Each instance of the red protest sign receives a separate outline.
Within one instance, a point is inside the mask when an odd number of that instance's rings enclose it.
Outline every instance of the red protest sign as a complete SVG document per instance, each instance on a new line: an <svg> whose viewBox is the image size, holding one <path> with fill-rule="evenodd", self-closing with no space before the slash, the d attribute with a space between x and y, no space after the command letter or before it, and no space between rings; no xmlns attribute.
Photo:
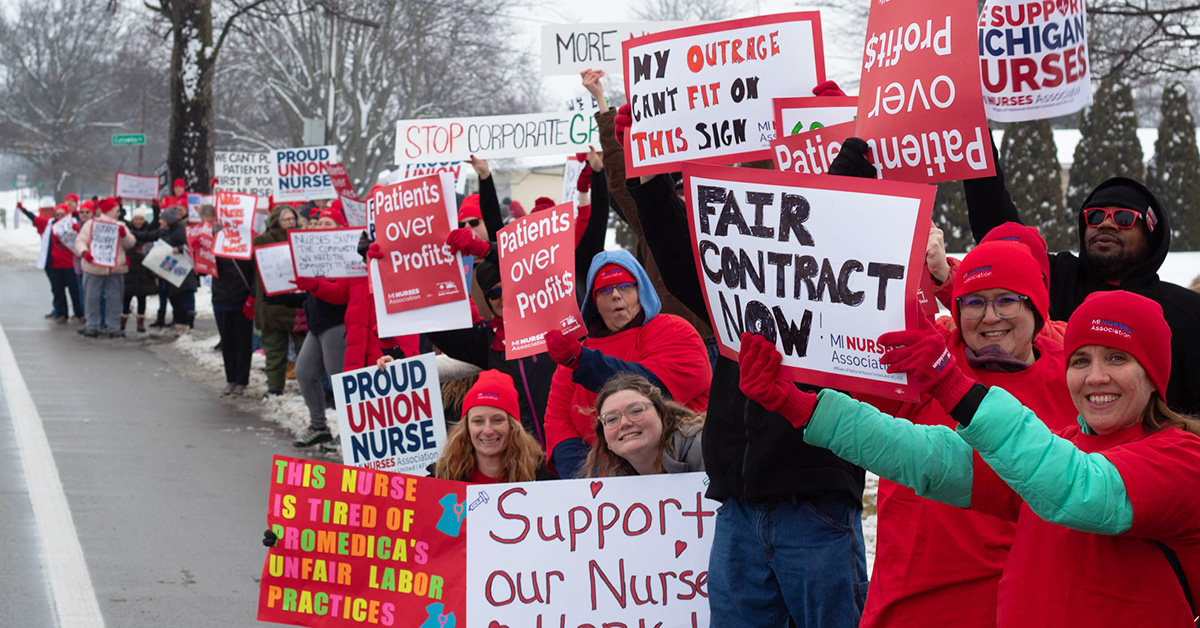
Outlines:
<svg viewBox="0 0 1200 628"><path fill-rule="evenodd" d="M280 540L268 552L261 578L258 621L327 628L404 625L462 628L465 624L466 578L465 483L403 475L275 455L270 473L268 525Z"/></svg>
<svg viewBox="0 0 1200 628"><path fill-rule="evenodd" d="M587 333L581 322L581 313L575 298L575 288L574 203L566 203L524 217L509 224L497 233L503 291L506 358L511 360L543 352L546 348L542 337L547 331L558 330L572 338L582 337Z"/></svg>
<svg viewBox="0 0 1200 628"><path fill-rule="evenodd" d="M828 170L829 166L840 151L842 143L848 138L853 136L856 124L852 121L803 132L785 137L771 142L772 154L777 170L802 174L825 174Z"/></svg>
<svg viewBox="0 0 1200 628"><path fill-rule="evenodd" d="M336 191L344 204L346 197L354 201L362 202L362 200L357 194L349 178L346 170L344 164L340 163L329 164L329 175Z"/></svg>
<svg viewBox="0 0 1200 628"><path fill-rule="evenodd" d="M189 223L186 228L188 246L192 257L195 272L199 275L208 275L218 277L216 259L213 249L214 244L213 223Z"/></svg>
<svg viewBox="0 0 1200 628"><path fill-rule="evenodd" d="M971 2L946 2L939 0L917 0L910 2L880 2L871 4L860 86L856 135L868 143L881 178L922 183L932 183L990 176L995 172L984 109L978 53L978 30L976 26L976 5Z"/></svg>
<svg viewBox="0 0 1200 628"><path fill-rule="evenodd" d="M852 96L801 97L777 98L773 99L775 139L841 123L853 121L857 113L857 98Z"/></svg>
<svg viewBox="0 0 1200 628"><path fill-rule="evenodd" d="M215 213L220 230L216 236L213 247L215 256L247 260L252 258L252 235L251 231L258 199L255 195L224 191L219 191L215 193L216 199Z"/></svg>
<svg viewBox="0 0 1200 628"><path fill-rule="evenodd" d="M383 292L375 298L382 298L387 313L391 314L467 299L462 283L461 260L446 244L455 210L452 180L448 174L443 173L408 180L376 189L371 196L377 241L384 256L378 263Z"/></svg>

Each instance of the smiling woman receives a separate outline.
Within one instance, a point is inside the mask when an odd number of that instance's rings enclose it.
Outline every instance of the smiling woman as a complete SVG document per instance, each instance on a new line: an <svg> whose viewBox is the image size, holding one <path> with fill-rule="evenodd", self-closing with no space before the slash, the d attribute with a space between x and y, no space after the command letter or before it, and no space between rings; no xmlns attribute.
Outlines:
<svg viewBox="0 0 1200 628"><path fill-rule="evenodd" d="M598 393L596 406L597 420L595 424L596 440L592 446L583 467L583 477L603 477L704 471L701 443L704 416L666 398L661 390L642 377L631 374L621 374L610 379Z"/></svg>

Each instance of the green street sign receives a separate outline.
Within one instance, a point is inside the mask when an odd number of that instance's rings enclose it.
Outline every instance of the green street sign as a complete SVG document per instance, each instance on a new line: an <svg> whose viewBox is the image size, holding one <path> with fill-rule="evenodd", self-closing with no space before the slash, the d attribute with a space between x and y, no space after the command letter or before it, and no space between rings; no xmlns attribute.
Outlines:
<svg viewBox="0 0 1200 628"><path fill-rule="evenodd" d="M112 135L112 145L117 146L141 145L146 143L146 136L143 134L131 134L127 135Z"/></svg>

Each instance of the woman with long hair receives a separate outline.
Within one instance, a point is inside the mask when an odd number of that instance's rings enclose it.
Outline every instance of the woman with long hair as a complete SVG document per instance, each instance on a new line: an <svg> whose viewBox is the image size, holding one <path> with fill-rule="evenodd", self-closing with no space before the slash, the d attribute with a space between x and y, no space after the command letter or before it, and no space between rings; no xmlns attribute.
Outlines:
<svg viewBox="0 0 1200 628"><path fill-rule="evenodd" d="M701 443L704 416L666 398L660 389L645 378L635 374L623 373L611 378L597 393L595 432L597 437L589 452L583 468L583 477L604 477L704 471Z"/></svg>

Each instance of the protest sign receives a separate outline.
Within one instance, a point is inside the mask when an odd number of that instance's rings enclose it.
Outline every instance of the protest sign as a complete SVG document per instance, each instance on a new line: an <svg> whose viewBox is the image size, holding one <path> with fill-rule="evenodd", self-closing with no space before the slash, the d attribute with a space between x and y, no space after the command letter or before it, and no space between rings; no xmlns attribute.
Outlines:
<svg viewBox="0 0 1200 628"><path fill-rule="evenodd" d="M92 258L92 264L109 268L115 268L118 254L120 225L116 223L104 222L93 219L91 223L91 231L88 250Z"/></svg>
<svg viewBox="0 0 1200 628"><path fill-rule="evenodd" d="M218 181L217 186L220 190L241 192L263 198L269 197L273 193L272 169L268 152L244 152L216 151L214 161L214 175Z"/></svg>
<svg viewBox="0 0 1200 628"><path fill-rule="evenodd" d="M445 161L465 161L472 155L486 159L566 154L572 154L586 150L589 145L599 145L598 125L591 112L552 112L543 113L457 118L400 120L397 124L397 136L395 162L400 165Z"/></svg>
<svg viewBox="0 0 1200 628"><path fill-rule="evenodd" d="M343 460L348 465L426 476L426 468L437 461L446 443L445 420L435 354L427 353L412 358L390 362L383 371L373 364L364 368L335 375L332 379Z"/></svg>
<svg viewBox="0 0 1200 628"><path fill-rule="evenodd" d="M463 628L466 598L465 561L465 484L432 478L422 478L275 455L272 462L267 520L278 541L268 551L261 578L257 620L323 628L348 628L366 626L404 626L414 628Z"/></svg>
<svg viewBox="0 0 1200 628"><path fill-rule="evenodd" d="M374 297L375 314L380 338L388 338L419 333L470 328L472 324L472 317L469 296L457 301L394 313L387 313L382 299L377 296L384 291L380 275L381 265L378 260L372 260L368 267L370 282L370 288ZM465 295L468 291L467 284L460 273L460 282Z"/></svg>
<svg viewBox="0 0 1200 628"><path fill-rule="evenodd" d="M185 252L175 253L172 246L161 240L156 240L143 259L143 265L157 275L170 283L177 288L180 287L194 267L190 256Z"/></svg>
<svg viewBox="0 0 1200 628"><path fill-rule="evenodd" d="M797 12L741 19L663 32L623 42L624 79L633 118L626 155L626 172L629 177L679 171L683 161L696 160L717 163L731 163L769 158L769 140L774 139L772 99L806 94L825 79L820 20L818 12Z"/></svg>
<svg viewBox="0 0 1200 628"><path fill-rule="evenodd" d="M336 199L338 195L331 178L329 169L330 163L337 161L336 146L331 145L270 150L268 154L272 183L272 190L275 202L305 201L319 199Z"/></svg>
<svg viewBox="0 0 1200 628"><path fill-rule="evenodd" d="M386 312L393 313L467 299L459 268L461 261L446 243L455 212L450 175L443 173L409 180L379 188L370 194L379 246L384 255L379 265L384 291L375 297L382 301Z"/></svg>
<svg viewBox="0 0 1200 628"><path fill-rule="evenodd" d="M213 248L215 256L247 260L252 258L252 241L251 226L254 219L257 198L253 195L234 192L218 191L215 196L216 200L215 208L217 221L221 228L216 236Z"/></svg>
<svg viewBox="0 0 1200 628"><path fill-rule="evenodd" d="M915 296L926 247L936 187L856 178L793 174L751 169L687 164L682 172L697 268L721 354L736 360L743 331L758 333L777 344L783 355L783 370L797 382L914 401L918 392L902 373L888 374L878 360L884 349L874 341L883 333L916 326L918 313Z"/></svg>
<svg viewBox="0 0 1200 628"><path fill-rule="evenodd" d="M460 195L465 195L467 178L466 174L471 171L470 166L461 162L434 162L430 163L411 163L402 165L390 173L387 183L395 183L417 177L444 172L450 172L454 178L455 192Z"/></svg>
<svg viewBox="0 0 1200 628"><path fill-rule="evenodd" d="M1004 122L1016 122L1051 118L1074 113L1093 103L1087 50L1086 11L1083 0L1066 0L1035 2L1027 0L988 0L979 19L978 28L984 98L988 119Z"/></svg>
<svg viewBox="0 0 1200 628"><path fill-rule="evenodd" d="M296 277L289 243L285 242L271 244L254 247L254 256L260 279L266 296L273 296L298 292L293 282Z"/></svg>
<svg viewBox="0 0 1200 628"><path fill-rule="evenodd" d="M322 229L292 230L288 231L296 277L330 278L367 277L367 266L357 249L362 230L358 228L341 228L337 229Z"/></svg>
<svg viewBox="0 0 1200 628"><path fill-rule="evenodd" d="M542 336L549 330L557 330L574 339L586 335L575 293L575 285L574 208L573 203L566 203L516 220L498 231L499 259L503 289L506 359L511 360L546 351Z"/></svg>
<svg viewBox="0 0 1200 628"><path fill-rule="evenodd" d="M815 97L774 98L773 102L775 139L798 134L804 132L847 122L853 121L857 113L857 98L850 96L823 96Z"/></svg>
<svg viewBox="0 0 1200 628"><path fill-rule="evenodd" d="M575 157L568 157L565 162L563 178L563 186L562 193L560 197L560 203L571 203L577 206L580 199L580 193L578 189L578 183L579 175L587 164L586 160L581 162Z"/></svg>
<svg viewBox="0 0 1200 628"><path fill-rule="evenodd" d="M54 237L53 228L44 229L40 239L40 245L38 255L36 259L36 268L40 270L46 270L50 263L51 238ZM14 217L14 219L19 220L19 218Z"/></svg>
<svg viewBox="0 0 1200 628"><path fill-rule="evenodd" d="M200 213L200 208L205 205L213 206L215 202L213 195L207 195L192 193L187 194L187 201L188 219L190 223L196 223L203 222Z"/></svg>
<svg viewBox="0 0 1200 628"><path fill-rule="evenodd" d="M157 199L158 185L158 178L154 176L141 176L120 172L115 173L114 193L115 197L123 199L146 200L151 201Z"/></svg>
<svg viewBox="0 0 1200 628"><path fill-rule="evenodd" d="M466 500L469 522L467 533L468 628L591 626L601 627L708 626L708 565L718 503L704 498L708 477L702 473L688 473L468 486Z"/></svg>
<svg viewBox="0 0 1200 628"><path fill-rule="evenodd" d="M856 136L866 140L880 178L921 183L932 183L990 176L995 172L984 109L977 50L976 6L968 2L943 2L939 0L917 0L910 2L871 3L858 102Z"/></svg>
<svg viewBox="0 0 1200 628"><path fill-rule="evenodd" d="M214 277L218 276L216 261L213 249L214 244L213 223L206 222L189 224L186 228L187 240L193 263L197 274L208 275Z"/></svg>
<svg viewBox="0 0 1200 628"><path fill-rule="evenodd" d="M623 41L653 33L697 24L683 21L653 21L648 22L614 23L554 24L542 26L541 42L542 54L542 74L546 76L559 75L576 75L587 69L602 70L611 76L623 73L621 45Z"/></svg>
<svg viewBox="0 0 1200 628"><path fill-rule="evenodd" d="M74 227L74 219L69 215L53 224L52 230L54 235L67 250L74 252L74 244L78 233Z"/></svg>
<svg viewBox="0 0 1200 628"><path fill-rule="evenodd" d="M822 174L827 172L830 164L840 151L842 143L854 134L856 124L852 121L807 131L772 141L771 148L777 171L792 172L802 174Z"/></svg>

